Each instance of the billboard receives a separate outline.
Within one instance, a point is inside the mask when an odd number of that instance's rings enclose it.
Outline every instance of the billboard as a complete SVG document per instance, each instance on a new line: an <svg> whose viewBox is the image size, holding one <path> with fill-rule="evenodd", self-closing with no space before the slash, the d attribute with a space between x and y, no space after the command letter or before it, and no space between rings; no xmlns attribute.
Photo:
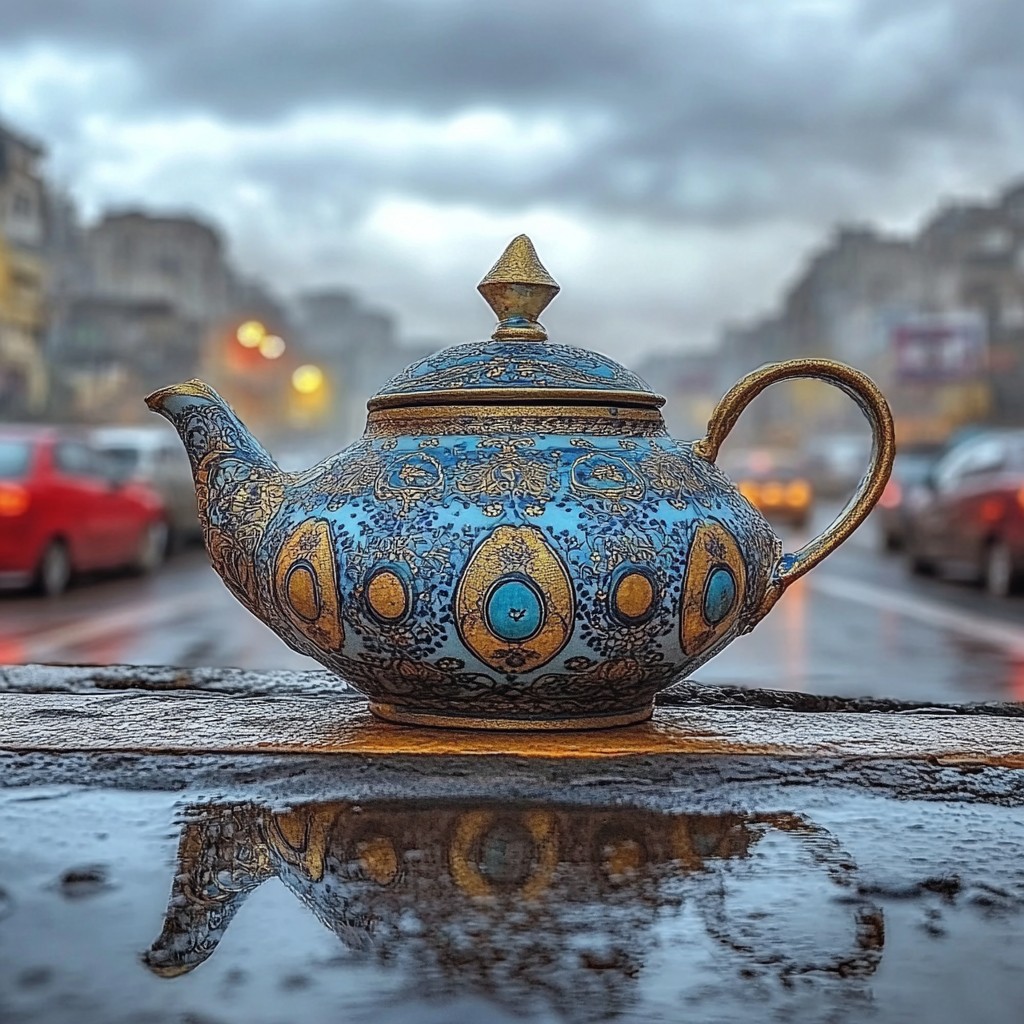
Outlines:
<svg viewBox="0 0 1024 1024"><path fill-rule="evenodd" d="M890 326L890 348L893 355L896 379L902 383L927 382L960 382L976 379L985 373L987 362L987 334L984 318L975 311L952 311L943 313L918 314L901 319Z"/></svg>

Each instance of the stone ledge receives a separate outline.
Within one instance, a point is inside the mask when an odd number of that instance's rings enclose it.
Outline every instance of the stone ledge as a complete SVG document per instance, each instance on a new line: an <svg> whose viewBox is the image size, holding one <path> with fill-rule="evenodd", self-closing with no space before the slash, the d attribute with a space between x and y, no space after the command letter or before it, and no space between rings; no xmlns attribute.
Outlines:
<svg viewBox="0 0 1024 1024"><path fill-rule="evenodd" d="M823 712L811 715L790 711L700 707L660 707L650 722L625 728L581 733L505 733L413 728L382 723L371 716L363 700L348 696L265 696L244 697L187 691L162 693L7 693L0 697L0 750L15 752L80 752L252 754L425 755L449 757L492 755L563 759L585 759L672 755L756 755L782 758L922 760L938 765L1024 767L1024 733L1014 720L992 716L850 714Z"/></svg>
<svg viewBox="0 0 1024 1024"><path fill-rule="evenodd" d="M229 667L188 668L153 665L26 665L0 666L0 693L81 693L133 691L151 692L184 691L250 696L285 696L360 697L357 691L328 670L297 671L285 670L256 671ZM656 695L657 707L691 707L740 708L751 711L782 710L804 713L831 712L849 714L877 713L970 716L1024 717L1024 702L978 702L948 704L869 697L850 698L788 691L682 681Z"/></svg>

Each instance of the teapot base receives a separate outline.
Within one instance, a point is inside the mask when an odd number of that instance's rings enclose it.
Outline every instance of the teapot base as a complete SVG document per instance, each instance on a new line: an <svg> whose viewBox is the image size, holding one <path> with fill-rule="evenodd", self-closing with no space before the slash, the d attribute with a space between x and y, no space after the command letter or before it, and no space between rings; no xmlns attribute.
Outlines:
<svg viewBox="0 0 1024 1024"><path fill-rule="evenodd" d="M502 731L576 731L604 729L633 725L647 720L653 715L653 703L623 712L611 714L574 717L537 719L521 718L489 718L421 711L382 702L370 702L370 711L381 719L394 723L439 728Z"/></svg>

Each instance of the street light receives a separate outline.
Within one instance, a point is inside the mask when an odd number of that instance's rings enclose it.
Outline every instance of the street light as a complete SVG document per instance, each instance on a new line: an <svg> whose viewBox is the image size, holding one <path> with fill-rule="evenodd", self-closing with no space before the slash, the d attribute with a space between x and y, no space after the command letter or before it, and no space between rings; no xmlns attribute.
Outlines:
<svg viewBox="0 0 1024 1024"><path fill-rule="evenodd" d="M266 359L271 360L280 358L286 350L286 344L280 336L276 335L266 335L258 342L260 354Z"/></svg>
<svg viewBox="0 0 1024 1024"><path fill-rule="evenodd" d="M236 339L240 345L246 348L255 348L259 347L267 335L265 326L260 322L255 320L251 320L242 323L237 329L236 334Z"/></svg>
<svg viewBox="0 0 1024 1024"><path fill-rule="evenodd" d="M311 364L305 364L296 368L292 375L292 386L297 393L304 395L311 395L315 393L322 387L324 380L323 372L318 366Z"/></svg>

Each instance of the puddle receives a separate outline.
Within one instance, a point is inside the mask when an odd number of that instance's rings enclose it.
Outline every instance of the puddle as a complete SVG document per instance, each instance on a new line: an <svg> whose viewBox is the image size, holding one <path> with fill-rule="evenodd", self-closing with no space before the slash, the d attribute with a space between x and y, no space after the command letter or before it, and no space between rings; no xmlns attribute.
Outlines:
<svg viewBox="0 0 1024 1024"><path fill-rule="evenodd" d="M1018 968L1024 948L1024 871L1018 865L1023 811L987 806L952 806L835 793L810 812L751 808L710 813L675 807L577 805L569 802L413 799L303 801L288 805L117 790L25 788L0 792L0 1020L16 1022L165 1022L273 1024L295 1020L352 1022L785 1020L834 1021L1017 1021L1024 983Z"/></svg>

